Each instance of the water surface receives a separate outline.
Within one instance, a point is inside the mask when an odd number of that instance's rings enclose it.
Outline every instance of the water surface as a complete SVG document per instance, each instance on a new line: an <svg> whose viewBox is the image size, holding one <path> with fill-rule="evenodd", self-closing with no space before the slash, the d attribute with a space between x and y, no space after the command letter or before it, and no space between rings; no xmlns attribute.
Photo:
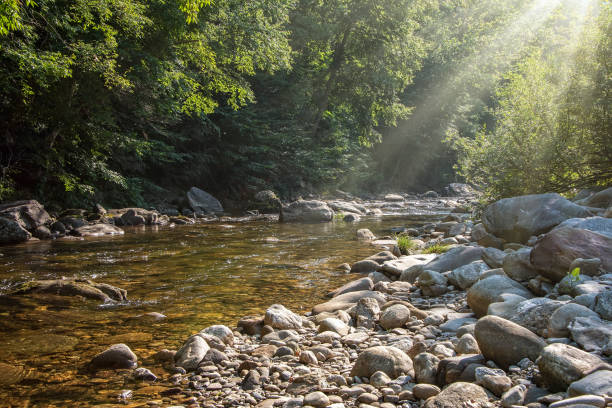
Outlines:
<svg viewBox="0 0 612 408"><path fill-rule="evenodd" d="M262 314L271 303L280 303L301 314L323 300L325 292L357 277L337 270L338 265L345 262L351 263L373 254L376 250L369 244L354 239L357 228L369 228L378 236L389 235L391 227L416 225L424 221L423 217L398 217L371 218L359 223L284 224L262 222L128 229L122 237L93 238L77 241L62 240L30 243L0 248L0 294L6 293L17 284L30 280L66 277L87 278L126 289L130 300L125 304L102 305L95 301L61 297L29 298L0 298L0 400L10 406L88 406L104 403L116 403L117 392L134 385L125 383L122 376L93 377L81 370L92 356L115 343L127 343L142 361L162 348L176 349L191 334L211 324L235 326L240 317L250 314ZM148 312L160 312L168 317L159 321L136 317ZM134 400L146 401L147 397L136 394ZM161 376L169 375L143 364Z"/></svg>

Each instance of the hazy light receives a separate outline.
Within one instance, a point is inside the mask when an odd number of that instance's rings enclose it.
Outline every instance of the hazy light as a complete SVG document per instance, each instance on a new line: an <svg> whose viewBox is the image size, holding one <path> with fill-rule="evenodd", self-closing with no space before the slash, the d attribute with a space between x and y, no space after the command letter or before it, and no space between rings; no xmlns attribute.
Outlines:
<svg viewBox="0 0 612 408"><path fill-rule="evenodd" d="M413 125L420 125L437 119L440 107L449 100L457 106L469 78L475 76L480 90L484 93L491 91L499 79L499 75L480 75L483 73L506 72L525 51L526 47L535 40L539 30L561 6L573 11L572 24L574 24L569 47L575 49L584 26L589 7L594 1L574 0L535 0L525 7L516 18L508 22L493 35L493 40L479 51L461 60L428 94L427 98L417 106L411 118L386 138L381 153L392 156L402 144L402 139L416 131L407 127ZM416 180L419 176L419 172L424 170L427 159L425 155L420 155L421 159L411 157L410 172L398 165L392 178L400 177L405 181ZM433 140L426 148L431 152L437 152L446 147L438 140ZM431 128L439 125L436 123L431 123ZM458 106L452 107L457 112Z"/></svg>

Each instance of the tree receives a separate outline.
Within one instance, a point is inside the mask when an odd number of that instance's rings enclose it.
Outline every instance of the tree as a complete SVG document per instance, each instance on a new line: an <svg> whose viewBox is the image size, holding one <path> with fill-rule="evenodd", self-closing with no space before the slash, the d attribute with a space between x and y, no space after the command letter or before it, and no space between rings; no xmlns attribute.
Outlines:
<svg viewBox="0 0 612 408"><path fill-rule="evenodd" d="M496 126L494 130L482 129L473 140L455 135L452 139L460 154L458 166L460 172L467 180L484 188L492 198L553 191L569 193L578 188L609 185L612 181L612 139L610 115L610 60L612 47L610 41L610 9L604 6L598 19L592 17L584 22L585 31L575 43L570 41L571 36L557 38L566 45L537 50L506 77L506 82L497 93L499 107L495 112Z"/></svg>
<svg viewBox="0 0 612 408"><path fill-rule="evenodd" d="M176 151L175 145L188 142L191 136L180 132L185 123L196 121L206 124L207 118L218 106L227 104L235 109L255 99L246 78L259 70L270 72L289 67L290 58L287 33L284 29L292 2L283 0L257 1L220 0L213 3L197 2L197 10L183 2L111 0L106 2L42 0L28 7L16 2L18 14L8 33L0 39L0 78L4 86L0 93L0 110L5 136L1 157L19 157L12 176L18 185L35 187L30 193L45 201L93 200L95 192L120 188L130 201L142 202L137 185L152 185L143 178L151 169L147 164L161 165L188 159L189 155Z"/></svg>

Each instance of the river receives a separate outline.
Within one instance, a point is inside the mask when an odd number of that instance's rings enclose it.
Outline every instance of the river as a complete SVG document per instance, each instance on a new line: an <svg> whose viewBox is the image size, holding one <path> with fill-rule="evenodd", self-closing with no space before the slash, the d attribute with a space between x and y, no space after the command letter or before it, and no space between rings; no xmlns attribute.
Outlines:
<svg viewBox="0 0 612 408"><path fill-rule="evenodd" d="M419 225L441 215L431 214L422 216L402 216L366 217L361 223L282 224L270 222L196 224L191 226L131 228L121 237L33 242L0 248L0 295L9 292L16 284L35 279L70 277L86 278L127 289L129 301L121 304L101 305L95 301L64 297L0 297L0 402L0 406L88 406L117 403L117 393L124 389L134 389L135 384L126 382L125 374L93 376L83 370L84 365L97 353L116 343L126 343L137 355L141 365L164 377L169 374L153 364L150 357L162 348L177 349L189 335L213 324L225 324L234 328L240 317L250 314L262 314L270 304L280 303L299 313L305 313L314 305L323 301L326 292L357 277L337 270L338 264L355 262L377 252L370 244L356 241L355 236L357 228L370 228L377 236L390 235L391 227ZM166 315L166 319L156 321L141 315L148 312L157 312ZM132 403L145 402L148 396L135 389Z"/></svg>

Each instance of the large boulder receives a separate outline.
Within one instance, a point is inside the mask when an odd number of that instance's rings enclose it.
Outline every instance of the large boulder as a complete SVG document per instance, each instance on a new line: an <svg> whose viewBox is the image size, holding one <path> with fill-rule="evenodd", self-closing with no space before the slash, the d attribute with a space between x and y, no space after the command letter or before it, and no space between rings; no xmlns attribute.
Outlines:
<svg viewBox="0 0 612 408"><path fill-rule="evenodd" d="M369 259L365 259L357 262L352 265L350 272L353 273L367 273L374 272L380 269L380 264L373 260Z"/></svg>
<svg viewBox="0 0 612 408"><path fill-rule="evenodd" d="M302 318L296 314L279 304L275 304L267 308L264 319L264 323L274 328L283 330L288 329L298 329L302 327Z"/></svg>
<svg viewBox="0 0 612 408"><path fill-rule="evenodd" d="M453 383L462 379L473 379L474 373L471 369L475 368L477 366L486 364L485 358L480 354L465 354L463 355L443 358L439 363L436 379L437 384L441 386ZM470 371L468 369L471 365Z"/></svg>
<svg viewBox="0 0 612 408"><path fill-rule="evenodd" d="M299 200L282 207L280 222L330 222L333 218L334 212L325 202L313 200Z"/></svg>
<svg viewBox="0 0 612 408"><path fill-rule="evenodd" d="M356 235L358 240L363 241L372 241L376 239L376 237L369 229L365 228L363 229L358 229Z"/></svg>
<svg viewBox="0 0 612 408"><path fill-rule="evenodd" d="M557 229L565 227L583 229L595 232L612 237L612 218L597 217L579 218L575 218L569 219L563 222L553 229Z"/></svg>
<svg viewBox="0 0 612 408"><path fill-rule="evenodd" d="M502 199L488 206L483 213L482 221L487 231L498 237L505 239L506 241L524 243L532 236L547 232L554 227L567 219L574 218L583 218L592 215L588 210L574 203L555 193L531 195Z"/></svg>
<svg viewBox="0 0 612 408"><path fill-rule="evenodd" d="M420 254L418 255L401 256L397 259L393 260L388 260L383 263L381 269L384 273L390 276L396 277L400 277L403 272L416 265L423 265L431 261L435 258L436 254Z"/></svg>
<svg viewBox="0 0 612 408"><path fill-rule="evenodd" d="M415 377L418 383L436 384L436 380L438 369L438 365L440 361L438 357L430 353L423 352L416 355L413 360L415 373Z"/></svg>
<svg viewBox="0 0 612 408"><path fill-rule="evenodd" d="M463 382L455 382L444 389L442 392L435 396L428 399L423 406L425 408L484 408L489 407L488 397L486 391L481 387L475 384Z"/></svg>
<svg viewBox="0 0 612 408"><path fill-rule="evenodd" d="M134 209L129 209L120 216L120 224L126 226L133 226L146 225L147 223L146 218L141 215Z"/></svg>
<svg viewBox="0 0 612 408"><path fill-rule="evenodd" d="M612 206L612 187L607 189L596 193L588 197L577 202L578 203L589 207L606 208Z"/></svg>
<svg viewBox="0 0 612 408"><path fill-rule="evenodd" d="M598 370L602 369L611 370L611 366L598 357L574 347L565 344L555 343L547 346L543 349L537 363L543 378L551 391L565 391L570 384Z"/></svg>
<svg viewBox="0 0 612 408"><path fill-rule="evenodd" d="M531 264L539 270L540 274L556 282L561 281L567 274L570 266L575 259L580 258L587 259L600 258L604 270L612 271L612 237L583 229L565 227L553 230L539 239L531 252Z"/></svg>
<svg viewBox="0 0 612 408"><path fill-rule="evenodd" d="M404 197L398 194L386 194L384 198L385 201L396 202L402 202L404 201Z"/></svg>
<svg viewBox="0 0 612 408"><path fill-rule="evenodd" d="M423 270L430 270L438 272L444 272L453 270L464 265L466 265L481 259L483 250L481 247L456 247L439 256L432 261L424 265L423 266Z"/></svg>
<svg viewBox="0 0 612 408"><path fill-rule="evenodd" d="M487 316L482 318L477 322L474 330L474 334L481 352L487 359L493 361L505 369L525 358L535 361L546 344L544 340L527 329L522 327L517 324L505 319L495 316Z"/></svg>
<svg viewBox="0 0 612 408"><path fill-rule="evenodd" d="M224 325L215 325L205 328L199 333L203 335L208 335L216 337L223 343L227 345L232 346L234 342L234 337L233 333L231 329Z"/></svg>
<svg viewBox="0 0 612 408"><path fill-rule="evenodd" d="M7 244L14 244L27 241L32 237L32 234L21 226L20 223L12 219L0 217L0 245Z"/></svg>
<svg viewBox="0 0 612 408"><path fill-rule="evenodd" d="M498 268L502 268L504 260L507 255L507 253L496 248L489 247L484 249L482 256L483 261L487 263L492 269Z"/></svg>
<svg viewBox="0 0 612 408"><path fill-rule="evenodd" d="M327 302L314 306L312 311L315 315L324 312L334 312L338 310L345 310L355 305L361 299L370 297L375 299L382 306L386 301L385 295L380 292L364 290L366 291L359 291L349 292L335 297Z"/></svg>
<svg viewBox="0 0 612 408"><path fill-rule="evenodd" d="M358 355L358 357L350 373L351 376L365 377L369 377L377 371L381 371L388 375L393 380L401 375L407 375L414 376L414 372L413 363L409 356L399 349L394 347L386 346L375 346L367 349Z"/></svg>
<svg viewBox="0 0 612 408"><path fill-rule="evenodd" d="M380 315L380 305L378 301L373 298L367 297L359 299L359 300L353 310L353 314L356 327L362 327L370 330L375 328L375 327Z"/></svg>
<svg viewBox="0 0 612 408"><path fill-rule="evenodd" d="M35 200L23 200L0 205L0 217L11 219L19 223L24 230L33 231L40 226L46 225L51 223L51 218L42 205Z"/></svg>
<svg viewBox="0 0 612 408"><path fill-rule="evenodd" d="M202 212L210 214L214 214L223 213L224 210L220 202L215 197L208 193L196 187L192 187L187 193L187 198L191 207L195 213Z"/></svg>
<svg viewBox="0 0 612 408"><path fill-rule="evenodd" d="M488 307L491 303L498 301L499 296L506 293L513 294L529 299L533 298L533 294L523 286L517 282L505 276L497 275L493 275L479 281L474 284L467 292L467 303L477 316L482 316L486 315Z"/></svg>

